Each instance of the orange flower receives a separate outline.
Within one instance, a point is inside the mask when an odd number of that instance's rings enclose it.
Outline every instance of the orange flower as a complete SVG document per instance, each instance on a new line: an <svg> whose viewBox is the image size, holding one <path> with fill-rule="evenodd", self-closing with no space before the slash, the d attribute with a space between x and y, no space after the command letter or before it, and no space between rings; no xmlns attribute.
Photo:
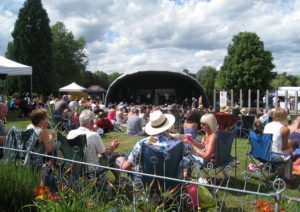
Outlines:
<svg viewBox="0 0 300 212"><path fill-rule="evenodd" d="M159 180L157 180L158 187L159 191L162 191L161 185Z"/></svg>
<svg viewBox="0 0 300 212"><path fill-rule="evenodd" d="M266 202L262 200L256 200L256 211L263 212L272 212L270 209L270 207L273 205L270 203Z"/></svg>
<svg viewBox="0 0 300 212"><path fill-rule="evenodd" d="M43 184L42 183L34 189L35 194L38 196L39 196L43 195L49 191L47 187Z"/></svg>
<svg viewBox="0 0 300 212"><path fill-rule="evenodd" d="M94 202L88 202L87 205L89 207L93 207L94 206Z"/></svg>

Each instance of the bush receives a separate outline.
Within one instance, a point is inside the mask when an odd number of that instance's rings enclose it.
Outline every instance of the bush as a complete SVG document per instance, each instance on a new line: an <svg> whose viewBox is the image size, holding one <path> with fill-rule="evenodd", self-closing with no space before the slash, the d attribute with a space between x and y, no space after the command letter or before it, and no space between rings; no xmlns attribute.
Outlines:
<svg viewBox="0 0 300 212"><path fill-rule="evenodd" d="M0 180L1 184L0 189L0 211L15 211L22 210L23 206L32 203L35 196L34 195L33 189L39 184L41 175L40 173L24 167L18 167L11 163L6 163L0 162Z"/></svg>

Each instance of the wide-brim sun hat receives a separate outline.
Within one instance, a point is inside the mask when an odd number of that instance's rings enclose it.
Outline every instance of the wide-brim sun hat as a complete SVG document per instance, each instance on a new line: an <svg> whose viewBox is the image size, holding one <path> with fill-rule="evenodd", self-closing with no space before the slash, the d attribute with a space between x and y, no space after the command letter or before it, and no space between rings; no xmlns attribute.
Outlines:
<svg viewBox="0 0 300 212"><path fill-rule="evenodd" d="M161 133L167 130L173 126L175 122L175 117L171 114L165 114L158 110L158 111L151 112L149 121L146 125L145 128L145 132L149 135L156 135Z"/></svg>

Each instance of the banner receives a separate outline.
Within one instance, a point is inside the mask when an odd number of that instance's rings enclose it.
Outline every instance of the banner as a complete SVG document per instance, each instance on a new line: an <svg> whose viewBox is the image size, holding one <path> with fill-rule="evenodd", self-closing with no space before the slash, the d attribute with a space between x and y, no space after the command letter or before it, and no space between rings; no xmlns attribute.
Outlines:
<svg viewBox="0 0 300 212"><path fill-rule="evenodd" d="M227 104L227 91L221 91L220 94L220 108L222 106L226 106Z"/></svg>

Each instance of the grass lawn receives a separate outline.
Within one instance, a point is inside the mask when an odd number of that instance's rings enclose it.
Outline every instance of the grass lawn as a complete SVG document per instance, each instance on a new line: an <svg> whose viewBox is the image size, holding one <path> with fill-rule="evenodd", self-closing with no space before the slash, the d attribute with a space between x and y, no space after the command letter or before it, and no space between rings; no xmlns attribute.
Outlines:
<svg viewBox="0 0 300 212"><path fill-rule="evenodd" d="M236 173L236 178L235 175L235 170L233 169L231 173L232 178L229 187L244 190L244 181L241 175L249 161L247 163L246 157L246 153L249 149L248 143L246 139L237 139L236 143L237 153L237 159L241 163L237 164ZM243 197L244 199L244 211L253 211L255 207L254 203L256 199L263 199L274 204L273 198L257 197L254 195L244 195L239 192L226 192L226 207L229 208L229 211L240 211L242 207ZM110 141L116 138L120 140L120 144L119 151L122 152L129 153L135 143L144 137L130 136L125 133L116 132L112 132L104 135L102 138L106 146L109 146ZM19 128L24 129L31 122L25 118L18 118L17 112L14 113L9 113L7 120L6 128L8 129L14 125ZM291 187L286 189L283 193L288 196L298 198L299 196L299 192L298 187L300 183L299 176L294 181L294 183ZM257 190L258 180L256 179L251 179L247 185L246 190L255 191ZM287 202L289 209L285 211L294 210L298 206L294 202L288 203ZM261 191L263 192L270 193L274 191L272 189L266 190L262 189ZM233 145L232 151L232 155L234 155L235 149ZM222 192L220 192L221 197ZM299 203L298 207L300 207Z"/></svg>

